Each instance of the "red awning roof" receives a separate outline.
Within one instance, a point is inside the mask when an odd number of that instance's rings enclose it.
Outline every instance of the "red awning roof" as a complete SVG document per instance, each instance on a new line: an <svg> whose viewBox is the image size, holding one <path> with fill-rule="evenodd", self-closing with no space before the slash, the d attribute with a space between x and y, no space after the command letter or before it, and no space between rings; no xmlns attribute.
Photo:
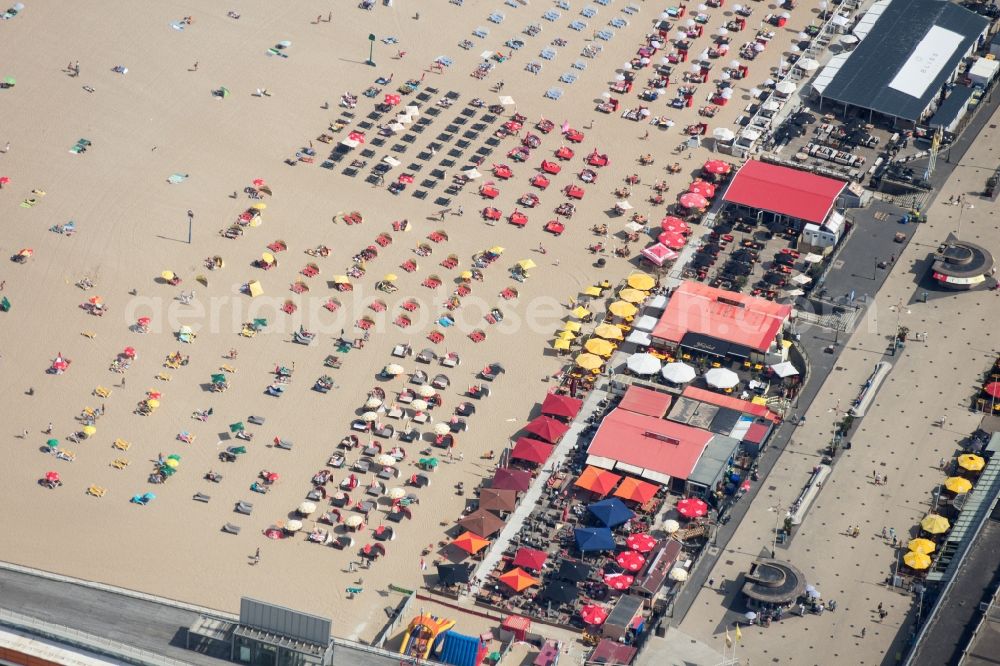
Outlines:
<svg viewBox="0 0 1000 666"><path fill-rule="evenodd" d="M637 652L637 648L625 645L605 638L601 640L588 659L588 663L599 663L608 666L627 666L631 664Z"/></svg>
<svg viewBox="0 0 1000 666"><path fill-rule="evenodd" d="M698 333L715 339L740 345L762 352L767 350L791 313L793 307L747 295L714 288L698 282L686 281L677 288L668 301L666 309L651 334L652 338L678 344L687 333Z"/></svg>
<svg viewBox="0 0 1000 666"><path fill-rule="evenodd" d="M546 462L551 455L555 447L551 444L546 443L536 439L523 437L518 440L513 449L511 455L511 459L519 459L538 464L542 464Z"/></svg>
<svg viewBox="0 0 1000 666"><path fill-rule="evenodd" d="M570 427L557 420L547 416L539 416L534 419L524 427L524 431L535 435L547 442L556 443L565 433Z"/></svg>
<svg viewBox="0 0 1000 666"><path fill-rule="evenodd" d="M728 408L758 417L765 418L776 423L781 419L764 406L734 397L695 387L688 387L683 391L682 396L722 407Z"/></svg>
<svg viewBox="0 0 1000 666"><path fill-rule="evenodd" d="M845 182L788 167L750 160L738 170L724 196L724 201L768 211L818 224L823 224L840 194L846 186Z"/></svg>
<svg viewBox="0 0 1000 666"><path fill-rule="evenodd" d="M526 491L531 486L531 475L529 471L507 468L500 468L496 470L490 488L500 490L514 490L520 492Z"/></svg>
<svg viewBox="0 0 1000 666"><path fill-rule="evenodd" d="M687 479L711 438L715 435L711 432L685 425L616 408L604 418L588 450L589 455L605 458L679 479Z"/></svg>
<svg viewBox="0 0 1000 666"><path fill-rule="evenodd" d="M762 444L770 431L768 425L761 423L753 423L749 428L743 439L748 442L756 444Z"/></svg>
<svg viewBox="0 0 1000 666"><path fill-rule="evenodd" d="M571 419L575 417L582 407L583 402L582 400L559 394L549 393L542 404L541 413L545 415Z"/></svg>
<svg viewBox="0 0 1000 666"><path fill-rule="evenodd" d="M665 415L671 404L672 399L669 394L656 391L632 384L627 390L618 408L641 414L661 418Z"/></svg>
<svg viewBox="0 0 1000 666"><path fill-rule="evenodd" d="M546 552L539 550L524 547L520 547L512 562L512 566L521 567L537 571L541 570L548 556Z"/></svg>

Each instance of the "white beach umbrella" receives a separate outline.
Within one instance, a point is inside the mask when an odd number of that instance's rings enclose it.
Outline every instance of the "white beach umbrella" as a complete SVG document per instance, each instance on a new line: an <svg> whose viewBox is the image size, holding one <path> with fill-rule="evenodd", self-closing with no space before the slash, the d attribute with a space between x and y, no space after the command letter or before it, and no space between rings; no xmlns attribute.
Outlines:
<svg viewBox="0 0 1000 666"><path fill-rule="evenodd" d="M398 462L394 456L387 454L379 454L375 459L376 464L383 466L390 466L394 465Z"/></svg>
<svg viewBox="0 0 1000 666"><path fill-rule="evenodd" d="M809 58L803 58L796 63L796 66L800 68L804 71L809 72L814 71L819 68L820 64L816 60Z"/></svg>
<svg viewBox="0 0 1000 666"><path fill-rule="evenodd" d="M379 417L378 414L372 411L368 411L363 414L361 418L365 422L371 423L377 421Z"/></svg>
<svg viewBox="0 0 1000 666"><path fill-rule="evenodd" d="M395 487L388 490L386 494L390 499L395 500L401 499L406 496L406 490L401 487Z"/></svg>
<svg viewBox="0 0 1000 666"><path fill-rule="evenodd" d="M688 571L680 567L671 569L669 576L670 579L678 582L682 582L687 580L688 576Z"/></svg>
<svg viewBox="0 0 1000 666"><path fill-rule="evenodd" d="M285 526L285 530L289 532L296 532L302 529L303 525L302 521L296 520L289 520Z"/></svg>
<svg viewBox="0 0 1000 666"><path fill-rule="evenodd" d="M415 393L422 398L426 398L433 397L438 392L431 385L427 384L423 384L415 388Z"/></svg>
<svg viewBox="0 0 1000 666"><path fill-rule="evenodd" d="M398 364L392 363L385 366L384 371L385 375L396 376L401 374L404 372L404 368Z"/></svg>
<svg viewBox="0 0 1000 666"><path fill-rule="evenodd" d="M668 364L663 367L661 372L664 379L671 382L680 384L692 381L696 375L695 369L691 366L682 362L674 362Z"/></svg>
<svg viewBox="0 0 1000 666"><path fill-rule="evenodd" d="M719 127L713 130L713 136L716 140L724 142L732 141L735 137L734 132L730 129L726 127Z"/></svg>
<svg viewBox="0 0 1000 666"><path fill-rule="evenodd" d="M420 412L427 410L428 406L427 400L419 399L415 399L410 403L410 407L414 410Z"/></svg>
<svg viewBox="0 0 1000 666"><path fill-rule="evenodd" d="M309 516L317 510L317 505L310 501L303 501L298 507L297 512L304 516Z"/></svg>
<svg viewBox="0 0 1000 666"><path fill-rule="evenodd" d="M374 410L379 408L383 404L382 400L376 397L372 396L367 400L365 404L365 408L369 410Z"/></svg>
<svg viewBox="0 0 1000 666"><path fill-rule="evenodd" d="M778 377L783 378L798 375L799 372L791 362L786 361L769 366L770 368Z"/></svg>
<svg viewBox="0 0 1000 666"><path fill-rule="evenodd" d="M345 518L344 524L349 527L356 528L363 524L364 520L362 516L358 515L352 515Z"/></svg>
<svg viewBox="0 0 1000 666"><path fill-rule="evenodd" d="M672 534L678 531L680 527L680 525L678 521L672 519L668 519L663 522L663 527L664 531L668 534Z"/></svg>
<svg viewBox="0 0 1000 666"><path fill-rule="evenodd" d="M661 361L651 354L647 353L632 354L626 362L628 369L637 375L650 375L654 374L660 370L662 366Z"/></svg>
<svg viewBox="0 0 1000 666"><path fill-rule="evenodd" d="M448 423L441 422L434 425L433 432L438 435L445 435L450 433L450 427Z"/></svg>
<svg viewBox="0 0 1000 666"><path fill-rule="evenodd" d="M739 381L738 375L732 370L725 368L713 368L705 374L706 383L711 387L722 389L727 389L735 387Z"/></svg>

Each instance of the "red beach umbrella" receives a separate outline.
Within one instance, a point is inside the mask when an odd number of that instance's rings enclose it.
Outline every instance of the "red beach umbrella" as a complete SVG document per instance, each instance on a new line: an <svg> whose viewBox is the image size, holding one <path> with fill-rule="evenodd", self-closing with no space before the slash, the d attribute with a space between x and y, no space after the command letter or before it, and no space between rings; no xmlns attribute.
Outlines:
<svg viewBox="0 0 1000 666"><path fill-rule="evenodd" d="M703 500L696 498L687 498L677 503L677 510L679 514L687 518L701 517L707 515L708 510L708 506Z"/></svg>
<svg viewBox="0 0 1000 666"><path fill-rule="evenodd" d="M626 543L631 550L643 553L649 552L657 545L657 540L649 534L643 533L635 533L637 534L632 534L626 539Z"/></svg>
<svg viewBox="0 0 1000 666"><path fill-rule="evenodd" d="M626 589L631 586L634 581L634 576L627 574L618 574L612 573L604 576L604 582L609 588L620 591Z"/></svg>
<svg viewBox="0 0 1000 666"><path fill-rule="evenodd" d="M684 247L687 242L687 238L682 234L674 232L662 232L658 238L658 242L673 250L678 250Z"/></svg>
<svg viewBox="0 0 1000 666"><path fill-rule="evenodd" d="M598 625L603 624L607 619L608 613L603 607L593 604L583 606L580 611L581 618L586 624L593 625Z"/></svg>
<svg viewBox="0 0 1000 666"><path fill-rule="evenodd" d="M690 209L702 209L708 207L708 200L703 196L693 192L688 192L681 196L679 202L681 206Z"/></svg>
<svg viewBox="0 0 1000 666"><path fill-rule="evenodd" d="M714 197L715 193L715 186L712 184L705 181L698 180L693 182L689 188L689 192L691 192L699 194L707 199Z"/></svg>
<svg viewBox="0 0 1000 666"><path fill-rule="evenodd" d="M982 389L985 393L993 398L1000 399L1000 382L993 382L987 385Z"/></svg>
<svg viewBox="0 0 1000 666"><path fill-rule="evenodd" d="M646 559L641 553L631 550L629 551L624 551L618 554L616 561L620 566L628 571L634 572L640 570L644 564Z"/></svg>

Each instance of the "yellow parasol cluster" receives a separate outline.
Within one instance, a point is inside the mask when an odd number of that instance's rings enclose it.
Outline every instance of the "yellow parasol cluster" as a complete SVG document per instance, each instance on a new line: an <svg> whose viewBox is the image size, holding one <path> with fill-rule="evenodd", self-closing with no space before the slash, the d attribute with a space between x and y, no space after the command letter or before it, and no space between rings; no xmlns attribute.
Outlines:
<svg viewBox="0 0 1000 666"><path fill-rule="evenodd" d="M646 293L642 291L632 288L625 288L620 291L618 295L620 300L635 304L640 303L646 298Z"/></svg>
<svg viewBox="0 0 1000 666"><path fill-rule="evenodd" d="M634 289L645 291L652 289L655 285L655 281L653 277L644 273L636 273L631 275L630 275L627 281L628 286Z"/></svg>
<svg viewBox="0 0 1000 666"><path fill-rule="evenodd" d="M950 522L945 518L937 514L929 514L923 518L920 523L922 529L931 534L941 534L947 532L950 528Z"/></svg>
<svg viewBox="0 0 1000 666"><path fill-rule="evenodd" d="M962 477L949 477L944 484L945 488L949 491L956 494L964 494L970 492L974 485L969 480Z"/></svg>
<svg viewBox="0 0 1000 666"><path fill-rule="evenodd" d="M980 456L973 454L961 454L957 460L960 468L970 471L981 471L985 466L985 460Z"/></svg>
<svg viewBox="0 0 1000 666"><path fill-rule="evenodd" d="M624 336L620 328L613 325L604 323L597 326L594 331L597 336L609 340L622 340Z"/></svg>
<svg viewBox="0 0 1000 666"><path fill-rule="evenodd" d="M619 317L632 317L639 311L634 304L624 301L616 301L609 306L609 312L613 315Z"/></svg>
<svg viewBox="0 0 1000 666"><path fill-rule="evenodd" d="M603 361L600 357L590 353L583 353L576 357L575 362L577 366L586 370L595 370L599 368L603 365Z"/></svg>

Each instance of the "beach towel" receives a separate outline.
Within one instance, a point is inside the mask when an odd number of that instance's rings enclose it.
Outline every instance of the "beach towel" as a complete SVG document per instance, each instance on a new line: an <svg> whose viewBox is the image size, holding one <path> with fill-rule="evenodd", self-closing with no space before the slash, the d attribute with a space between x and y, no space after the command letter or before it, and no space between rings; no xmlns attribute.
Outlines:
<svg viewBox="0 0 1000 666"><path fill-rule="evenodd" d="M174 173L168 177L167 181L171 184L178 184L184 182L189 176L188 174Z"/></svg>
<svg viewBox="0 0 1000 666"><path fill-rule="evenodd" d="M185 29L186 25L180 21L175 21L170 24L170 25L173 29L178 31L182 31Z"/></svg>

